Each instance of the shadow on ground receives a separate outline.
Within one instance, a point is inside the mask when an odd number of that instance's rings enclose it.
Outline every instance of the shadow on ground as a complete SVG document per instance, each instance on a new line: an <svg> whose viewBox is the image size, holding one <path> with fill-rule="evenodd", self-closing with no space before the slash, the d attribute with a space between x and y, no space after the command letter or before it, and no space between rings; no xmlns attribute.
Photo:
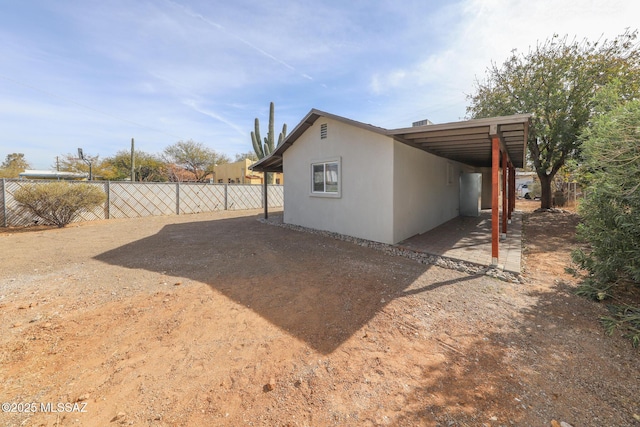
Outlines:
<svg viewBox="0 0 640 427"><path fill-rule="evenodd" d="M247 307L283 330L306 342L315 349L325 354L333 351L366 323L398 294L408 287L430 267L402 258L390 257L380 252L318 235L293 231L260 223L253 217L238 218L168 225L156 234L98 255L95 259L107 263L133 269L143 269L186 278L205 283L243 306Z"/></svg>
<svg viewBox="0 0 640 427"><path fill-rule="evenodd" d="M492 425L491 421L504 425L550 425L551 420L564 421L575 426L631 426L640 425L637 418L640 407L640 358L629 342L618 337L607 337L596 319L605 312L601 306L575 295L575 288L562 282L558 282L546 288L532 289L529 293L533 303L520 308L510 324L491 328L464 346L446 346L447 362L423 370L421 384L407 399L409 409L400 418L398 425L421 425L426 420L436 420L444 425ZM503 311L507 306L508 300L496 309Z"/></svg>
<svg viewBox="0 0 640 427"><path fill-rule="evenodd" d="M399 243L400 246L422 251L437 255L445 255L452 249L471 249L483 247L491 244L490 216L485 212L481 217L470 217L458 216L435 228L426 232L411 237Z"/></svg>
<svg viewBox="0 0 640 427"><path fill-rule="evenodd" d="M95 256L98 261L131 269L140 269L202 282L323 354L336 354L326 360L297 361L297 367L291 368L290 361L273 361L288 366L279 371L278 386L271 393L258 393L244 400L256 421L275 406L273 419L284 420L291 406L306 408L314 406L313 416L321 417L331 412L335 424L362 425L346 421L346 411L361 409L363 420L371 411L370 425L385 424L385 415L397 425L549 425L551 418L583 426L633 426L640 407L640 359L627 341L606 337L597 320L603 308L574 295L571 287L562 283L517 285L435 268L342 241L258 223L255 216L167 225L156 234ZM334 351L351 337L357 338L344 345L349 352ZM366 324L366 332L357 335Z"/></svg>
<svg viewBox="0 0 640 427"><path fill-rule="evenodd" d="M579 222L579 218L576 214L568 213L532 212L526 212L523 216L523 226L529 235L542 235L546 236L543 247L536 246L533 241L528 242L529 252L552 252L568 248L568 243L572 246L577 246L579 242L576 236L576 228Z"/></svg>

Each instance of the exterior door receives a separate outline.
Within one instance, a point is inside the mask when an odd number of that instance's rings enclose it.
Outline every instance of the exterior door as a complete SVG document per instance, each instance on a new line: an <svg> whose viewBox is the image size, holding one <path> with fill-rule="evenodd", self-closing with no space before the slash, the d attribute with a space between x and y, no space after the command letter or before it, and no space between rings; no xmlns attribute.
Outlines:
<svg viewBox="0 0 640 427"><path fill-rule="evenodd" d="M482 174L480 173L463 173L460 177L460 216L469 216L476 217L480 215L481 206Z"/></svg>

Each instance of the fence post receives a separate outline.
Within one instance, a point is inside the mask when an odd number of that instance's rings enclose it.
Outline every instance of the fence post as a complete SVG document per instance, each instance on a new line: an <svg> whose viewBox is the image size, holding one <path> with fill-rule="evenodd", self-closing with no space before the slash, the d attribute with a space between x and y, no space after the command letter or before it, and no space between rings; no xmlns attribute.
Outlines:
<svg viewBox="0 0 640 427"><path fill-rule="evenodd" d="M110 181L106 181L106 198L105 209L104 216L105 214L105 219L110 219Z"/></svg>
<svg viewBox="0 0 640 427"><path fill-rule="evenodd" d="M3 226L6 227L8 226L7 215L7 208L6 203L7 205L6 198L6 182L5 178L2 178L2 193L3 213Z"/></svg>
<svg viewBox="0 0 640 427"><path fill-rule="evenodd" d="M224 186L224 210L228 210L228 184L225 183Z"/></svg>
<svg viewBox="0 0 640 427"><path fill-rule="evenodd" d="M179 215L180 213L180 184L178 181L176 184L176 215Z"/></svg>

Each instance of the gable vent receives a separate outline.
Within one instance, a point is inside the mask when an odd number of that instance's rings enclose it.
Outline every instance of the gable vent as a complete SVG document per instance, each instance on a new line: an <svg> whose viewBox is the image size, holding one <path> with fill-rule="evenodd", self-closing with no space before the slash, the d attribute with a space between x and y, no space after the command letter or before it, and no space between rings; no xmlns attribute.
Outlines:
<svg viewBox="0 0 640 427"><path fill-rule="evenodd" d="M321 139L326 139L327 137L327 125L326 123L322 123L320 127L320 135Z"/></svg>

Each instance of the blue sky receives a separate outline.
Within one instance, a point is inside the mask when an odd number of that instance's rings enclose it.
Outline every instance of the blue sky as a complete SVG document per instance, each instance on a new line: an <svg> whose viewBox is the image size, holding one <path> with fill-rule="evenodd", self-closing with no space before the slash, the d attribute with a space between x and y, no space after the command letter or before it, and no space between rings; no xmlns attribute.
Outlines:
<svg viewBox="0 0 640 427"><path fill-rule="evenodd" d="M636 0L468 0L454 1L410 0L311 0L148 0L3 0L0 5L0 161L9 153L23 152L33 168L48 169L55 165L55 156L76 153L78 146L87 154L105 157L130 148L131 137L135 138L136 148L149 153L161 153L164 148L180 140L192 139L230 156L251 150L250 132L257 116L265 135L270 101L275 101L277 131L285 122L291 130L312 107L385 128L398 128L426 118L438 123L464 119L468 95L491 62L503 63L513 48L523 52L556 33L580 39L612 38L628 29L640 28L640 3Z"/></svg>

